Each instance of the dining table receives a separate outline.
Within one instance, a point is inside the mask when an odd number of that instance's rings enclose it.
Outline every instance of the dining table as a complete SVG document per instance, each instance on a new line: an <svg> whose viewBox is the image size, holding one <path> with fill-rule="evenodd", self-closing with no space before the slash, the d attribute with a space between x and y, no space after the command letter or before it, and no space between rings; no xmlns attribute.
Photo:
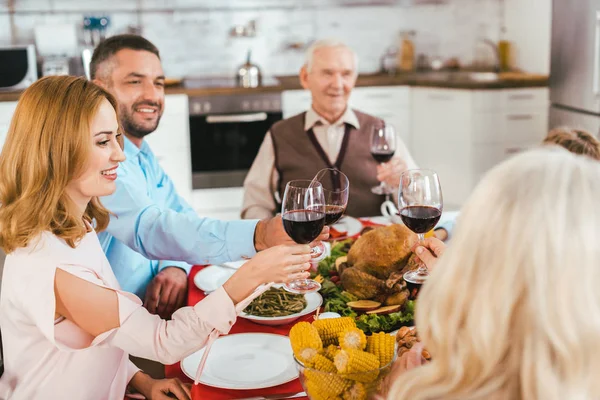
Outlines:
<svg viewBox="0 0 600 400"><path fill-rule="evenodd" d="M244 390L215 388L201 383L192 386L192 400L199 400L209 399L216 400L250 399L254 400L265 399L285 399L289 398L300 399L309 399L305 395L304 390L298 377L290 382L268 388ZM261 325L243 318L238 318L230 330L229 335L244 333L267 333L288 336L291 328L300 321L314 321L316 311L285 325L269 326ZM206 293L195 285L194 280L195 275L208 266L194 265L188 277L188 286L187 305L193 306L206 297ZM193 384L193 380L183 373L180 363L165 366L165 378L179 378L182 382ZM386 225L381 219L367 218L359 218L361 228L374 227ZM334 229L332 240L339 240L349 238L344 232L339 232ZM355 238L359 236L362 231L353 230L350 237Z"/></svg>

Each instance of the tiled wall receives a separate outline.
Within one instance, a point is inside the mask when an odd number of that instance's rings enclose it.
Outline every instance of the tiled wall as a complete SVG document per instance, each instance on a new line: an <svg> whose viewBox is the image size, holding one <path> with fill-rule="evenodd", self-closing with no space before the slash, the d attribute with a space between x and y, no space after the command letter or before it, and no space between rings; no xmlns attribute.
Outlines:
<svg viewBox="0 0 600 400"><path fill-rule="evenodd" d="M472 61L476 38L483 35L492 40L498 40L501 14L499 0L445 0L441 3L406 6L407 0L152 0L102 0L102 7L112 19L109 34L126 32L130 27L141 27L141 32L158 46L162 54L165 71L170 76L198 75L231 76L239 64L243 63L247 50L252 49L253 61L261 67L264 75L279 74L295 74L303 62L303 50L289 48L291 43L306 43L318 38L335 37L344 40L356 50L359 56L361 73L378 71L381 56L387 47L397 46L400 30L415 30L417 52L444 58L456 57L465 65ZM90 0L0 0L0 45L33 42L33 27L39 24L72 23L80 26L83 15L98 14L93 12L99 2ZM234 25L247 23L256 20L257 35L250 38L231 38L229 32Z"/></svg>

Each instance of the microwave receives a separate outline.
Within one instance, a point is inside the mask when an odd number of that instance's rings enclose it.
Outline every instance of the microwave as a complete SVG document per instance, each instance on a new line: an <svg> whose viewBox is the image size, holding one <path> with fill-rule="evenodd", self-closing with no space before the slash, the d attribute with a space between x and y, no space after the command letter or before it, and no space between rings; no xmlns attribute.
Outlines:
<svg viewBox="0 0 600 400"><path fill-rule="evenodd" d="M0 91L12 91L25 89L36 81L38 77L37 68L36 54L34 45L28 45L24 46L0 46Z"/></svg>

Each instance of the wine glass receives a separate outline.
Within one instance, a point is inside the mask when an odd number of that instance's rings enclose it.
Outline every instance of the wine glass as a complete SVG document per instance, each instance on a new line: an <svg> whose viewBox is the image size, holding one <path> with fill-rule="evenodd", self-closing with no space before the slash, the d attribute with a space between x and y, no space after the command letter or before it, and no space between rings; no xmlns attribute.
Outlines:
<svg viewBox="0 0 600 400"><path fill-rule="evenodd" d="M400 209L400 216L403 222L409 229L417 234L420 242L424 241L424 234L434 228L441 216L443 205L442 194L438 176L434 171L422 169L414 169L403 172L400 178L400 184L398 198L398 205ZM419 286L427 279L428 273L427 267L423 264L417 271L410 271L404 274L404 279L411 290L411 285L418 290Z"/></svg>
<svg viewBox="0 0 600 400"><path fill-rule="evenodd" d="M315 240L320 234L325 224L325 200L323 186L319 182L308 180L294 180L287 183L284 194L282 204L282 218L284 229L289 236L298 244L308 244ZM311 279L301 279L286 283L284 287L287 291L300 294L318 291L322 287L319 283ZM313 257L319 256L317 249L313 248L311 252Z"/></svg>
<svg viewBox="0 0 600 400"><path fill-rule="evenodd" d="M313 182L318 182L322 185L325 199L325 225L330 226L336 223L343 215L347 206L349 195L349 180L345 174L337 169L331 168L325 168L318 172L313 179ZM323 246L319 240L318 246Z"/></svg>
<svg viewBox="0 0 600 400"><path fill-rule="evenodd" d="M396 132L392 125L385 125L383 126L375 126L372 131L371 138L371 155L380 164L390 161L394 154L396 149ZM392 189L387 186L385 182L382 181L379 186L374 187L371 189L372 193L380 195L387 195L392 193Z"/></svg>

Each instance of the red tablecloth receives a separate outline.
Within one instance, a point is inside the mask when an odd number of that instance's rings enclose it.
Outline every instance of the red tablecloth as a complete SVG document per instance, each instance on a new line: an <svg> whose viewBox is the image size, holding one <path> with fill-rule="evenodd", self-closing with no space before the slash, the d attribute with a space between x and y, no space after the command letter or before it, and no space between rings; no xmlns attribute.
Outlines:
<svg viewBox="0 0 600 400"><path fill-rule="evenodd" d="M256 396L272 395L294 393L304 391L298 379L288 383L271 388L252 390L235 390L219 389L208 386L202 384L196 385L192 388L192 400L224 400L239 399ZM257 324L242 318L238 318L231 330L230 334L255 332L281 334L287 336L292 326L299 321L312 321L313 313L286 325L274 326L266 326ZM204 267L202 266L194 266L189 274L188 289L188 305L193 305L202 300L205 296L203 292L194 284L193 279L196 273ZM177 377L184 382L193 383L182 371L179 363L167 366L165 366L165 376L169 378ZM361 220L364 226L379 226L369 221Z"/></svg>
<svg viewBox="0 0 600 400"><path fill-rule="evenodd" d="M284 394L289 393L302 392L303 389L298 379L288 383L271 388L252 390L233 390L219 389L200 384L193 387L192 391L193 399L227 400L244 398L269 394ZM296 323L303 320L308 321L312 320L313 314L301 318L287 325L273 326L266 326L257 324L239 317L229 334L258 332L279 334L287 336L292 326ZM194 266L189 275L188 304L195 304L205 297L204 293L193 284L193 278L197 272L203 268L202 266ZM186 382L193 383L182 371L179 363L165 367L165 375L168 377L177 377Z"/></svg>

